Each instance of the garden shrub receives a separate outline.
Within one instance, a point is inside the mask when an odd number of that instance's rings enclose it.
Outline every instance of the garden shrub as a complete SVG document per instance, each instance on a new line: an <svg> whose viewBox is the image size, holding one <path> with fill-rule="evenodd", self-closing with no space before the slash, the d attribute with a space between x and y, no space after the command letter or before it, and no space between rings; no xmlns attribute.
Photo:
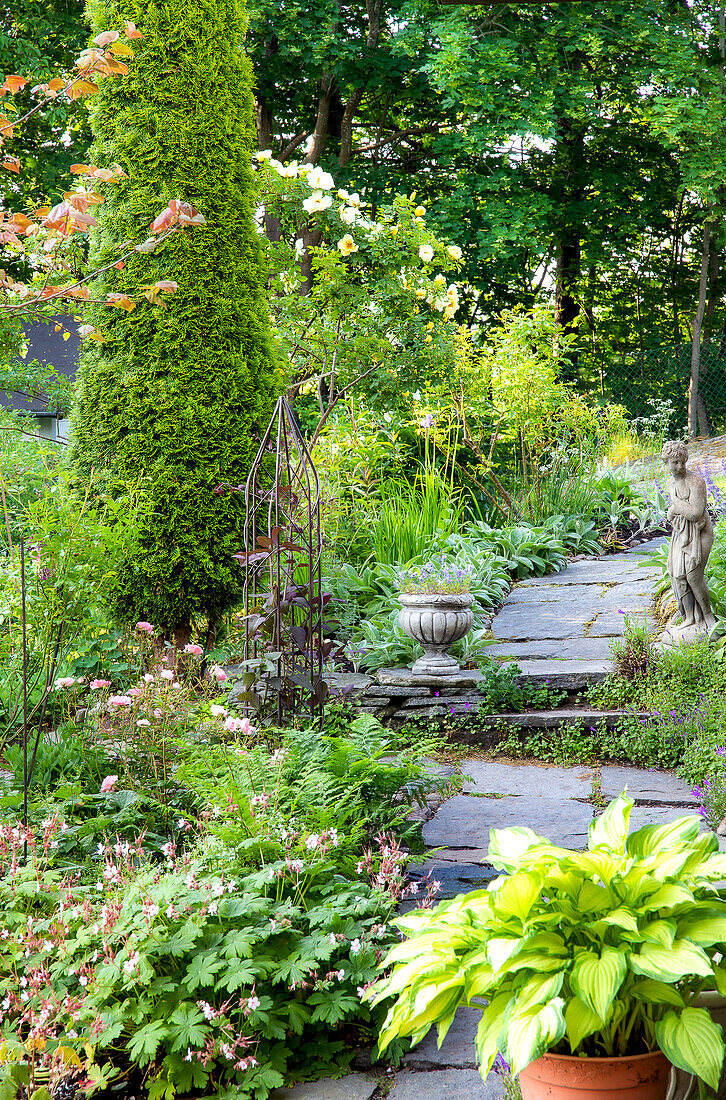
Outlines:
<svg viewBox="0 0 726 1100"><path fill-rule="evenodd" d="M130 74L122 81L104 81L90 113L96 142L91 155L99 164L120 164L129 176L113 186L98 213L99 228L93 236L92 263L102 268L115 256L119 241L135 236L140 222L149 224L169 198L188 200L206 219L206 225L174 234L156 253L131 256L122 271L112 267L98 279L97 293L131 294L159 279L174 280L179 289L163 308L144 301L131 311L86 305L84 319L102 332L103 343L86 340L83 346L73 427L73 462L82 479L94 468L112 496L137 485L141 506L136 544L125 565L116 593L117 606L126 619L145 618L185 640L191 623L206 615L213 623L240 593L239 565L230 558L242 542L243 507L238 494L214 495L218 484L243 482L272 409L279 380L269 337L261 244L252 220L256 199L250 159L254 136L251 66L240 47L245 24L240 0L172 0L164 4L139 0L93 0L88 8L95 33L133 20L145 37L137 42Z"/></svg>

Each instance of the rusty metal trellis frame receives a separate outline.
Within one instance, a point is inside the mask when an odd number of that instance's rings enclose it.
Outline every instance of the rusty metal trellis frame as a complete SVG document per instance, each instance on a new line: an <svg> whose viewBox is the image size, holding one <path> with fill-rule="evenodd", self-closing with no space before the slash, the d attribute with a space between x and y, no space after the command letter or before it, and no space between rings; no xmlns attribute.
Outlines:
<svg viewBox="0 0 726 1100"><path fill-rule="evenodd" d="M244 561L245 569L245 661L272 654L277 670L276 680L267 680L275 688L277 720L281 721L285 713L320 717L326 692L323 677L323 637L322 544L320 514L321 498L319 477L289 402L280 397L250 470L245 487Z"/></svg>

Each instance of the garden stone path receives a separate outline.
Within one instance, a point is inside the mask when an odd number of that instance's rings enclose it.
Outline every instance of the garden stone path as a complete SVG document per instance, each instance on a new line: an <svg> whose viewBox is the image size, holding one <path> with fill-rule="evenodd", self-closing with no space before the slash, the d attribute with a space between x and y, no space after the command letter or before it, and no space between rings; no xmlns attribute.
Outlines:
<svg viewBox="0 0 726 1100"><path fill-rule="evenodd" d="M613 640L623 636L626 615L642 620L648 617L656 572L642 565L643 556L663 543L664 539L655 539L632 550L618 555L577 560L558 573L522 581L513 588L500 611L494 616L491 630L497 642L486 650L490 656L516 662L527 677L540 681L550 681L552 686L574 689L605 677L610 668L610 647Z"/></svg>
<svg viewBox="0 0 726 1100"><path fill-rule="evenodd" d="M696 811L698 804L687 785L672 773L617 766L563 768L534 764L512 764L474 758L461 760L462 792L443 803L423 828L424 842L432 853L410 869L414 879L430 876L441 884L439 899L482 887L498 874L486 861L490 829L522 824L553 841L576 849L586 845L588 826L606 802L626 788L636 803L631 816L632 829L648 823L661 824ZM475 1009L461 1008L439 1051L435 1031L431 1033L405 1057L402 1068L375 1067L369 1072L356 1072L337 1080L327 1080L274 1091L272 1100L427 1100L505 1100L501 1079L493 1072L483 1082L476 1068L473 1045L479 1014ZM600 798L597 805L592 792L599 789Z"/></svg>

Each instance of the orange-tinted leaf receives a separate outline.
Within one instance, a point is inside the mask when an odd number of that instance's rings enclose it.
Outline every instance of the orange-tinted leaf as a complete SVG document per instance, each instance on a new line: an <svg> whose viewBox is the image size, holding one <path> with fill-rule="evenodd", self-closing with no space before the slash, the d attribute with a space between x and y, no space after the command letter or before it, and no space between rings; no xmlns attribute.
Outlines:
<svg viewBox="0 0 726 1100"><path fill-rule="evenodd" d="M9 220L12 226L19 232L24 232L27 228L33 224L29 218L20 212L15 212Z"/></svg>
<svg viewBox="0 0 726 1100"><path fill-rule="evenodd" d="M142 39L144 36L136 27L133 22L127 21L124 26L124 31L127 38L132 39Z"/></svg>
<svg viewBox="0 0 726 1100"><path fill-rule="evenodd" d="M135 303L125 295L118 293L111 293L106 296L106 304L126 310L128 312L132 311L135 307Z"/></svg>
<svg viewBox="0 0 726 1100"><path fill-rule="evenodd" d="M50 80L47 86L49 90L54 91L61 91L65 87L65 83L62 78L57 77Z"/></svg>
<svg viewBox="0 0 726 1100"><path fill-rule="evenodd" d="M112 74L119 75L123 75L127 74L129 70L127 65L120 61L113 59L108 59L106 66L106 71Z"/></svg>
<svg viewBox="0 0 726 1100"><path fill-rule="evenodd" d="M151 224L150 229L152 233L159 233L169 228L175 223L175 219L171 210L168 205L156 218Z"/></svg>
<svg viewBox="0 0 726 1100"><path fill-rule="evenodd" d="M159 291L173 293L178 289L178 283L170 280L161 280L153 284L154 288Z"/></svg>
<svg viewBox="0 0 726 1100"><path fill-rule="evenodd" d="M13 74L6 76L2 85L0 85L0 90L4 93L14 94L28 83L28 79L16 74Z"/></svg>
<svg viewBox="0 0 726 1100"><path fill-rule="evenodd" d="M109 169L95 167L92 173L93 177L104 182L110 182L115 178L113 172Z"/></svg>
<svg viewBox="0 0 726 1100"><path fill-rule="evenodd" d="M68 289L67 294L72 297L81 300L88 300L90 297L90 291L86 285L82 285L74 287Z"/></svg>
<svg viewBox="0 0 726 1100"><path fill-rule="evenodd" d="M113 265L115 269L122 270L125 268L125 263L123 260L119 260L116 264Z"/></svg>
<svg viewBox="0 0 726 1100"><path fill-rule="evenodd" d="M83 96L97 93L99 89L97 85L90 81L85 80L81 80L68 87L67 92L70 99L75 100Z"/></svg>
<svg viewBox="0 0 726 1100"><path fill-rule="evenodd" d="M60 230L64 230L67 228L72 212L71 208L68 202L65 201L52 208L43 220L43 225L47 228Z"/></svg>
<svg viewBox="0 0 726 1100"><path fill-rule="evenodd" d="M71 174L89 174L92 170L92 166L81 164L72 164L69 170Z"/></svg>
<svg viewBox="0 0 726 1100"><path fill-rule="evenodd" d="M11 156L5 156L2 162L2 167L9 171L16 173L20 173L20 162L19 158Z"/></svg>

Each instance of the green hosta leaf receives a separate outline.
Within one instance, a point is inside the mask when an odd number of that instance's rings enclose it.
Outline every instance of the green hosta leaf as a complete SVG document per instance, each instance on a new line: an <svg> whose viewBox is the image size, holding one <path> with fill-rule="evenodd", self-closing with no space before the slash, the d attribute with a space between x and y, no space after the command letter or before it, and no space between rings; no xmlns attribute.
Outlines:
<svg viewBox="0 0 726 1100"><path fill-rule="evenodd" d="M536 974L528 979L518 992L517 997L517 1010L520 1011L532 1005L547 1003L559 994L564 980L564 972L556 974Z"/></svg>
<svg viewBox="0 0 726 1100"><path fill-rule="evenodd" d="M701 819L696 816L688 816L660 826L652 825L646 826L632 833L627 840L626 849L627 853L639 858L664 853L675 847L683 845L691 845L698 837L701 825Z"/></svg>
<svg viewBox="0 0 726 1100"><path fill-rule="evenodd" d="M687 938L697 944L708 946L726 942L726 916L705 916L701 917L695 916L691 918L687 918L681 921L678 926L678 933L679 937Z"/></svg>
<svg viewBox="0 0 726 1100"><path fill-rule="evenodd" d="M490 1070L499 1048L498 1042L502 1027L503 1017L511 998L511 992L504 992L496 995L488 1006L484 1008L477 1030L475 1042L475 1048L482 1075L485 1076Z"/></svg>
<svg viewBox="0 0 726 1100"><path fill-rule="evenodd" d="M643 925L639 931L639 935L643 942L655 943L670 948L676 936L677 928L675 921L662 919L649 922Z"/></svg>
<svg viewBox="0 0 726 1100"><path fill-rule="evenodd" d="M641 948L639 953L632 953L628 959L628 965L633 973L667 982L676 981L688 975L709 976L712 971L712 965L708 957L700 947L684 940L675 940L670 948L657 944L645 943Z"/></svg>
<svg viewBox="0 0 726 1100"><path fill-rule="evenodd" d="M583 1040L604 1026L604 1021L586 1004L580 998L575 996L568 1001L565 1013L566 1034L573 1054Z"/></svg>
<svg viewBox="0 0 726 1100"><path fill-rule="evenodd" d="M641 907L646 910L665 908L673 908L679 905L692 903L694 899L691 891L681 884L663 884L641 903Z"/></svg>
<svg viewBox="0 0 726 1100"><path fill-rule="evenodd" d="M611 802L600 817L592 821L589 828L588 848L591 852L600 849L608 853L620 854L624 852L629 829L630 816L634 801L628 797L625 790L621 795Z"/></svg>
<svg viewBox="0 0 726 1100"><path fill-rule="evenodd" d="M610 909L612 902L610 891L605 887L597 884L588 879L584 882L579 894L577 901L577 906L579 911L584 914L597 912L604 909Z"/></svg>
<svg viewBox="0 0 726 1100"><path fill-rule="evenodd" d="M713 971L716 988L718 992L722 996L726 996L726 968L719 966L714 966Z"/></svg>
<svg viewBox="0 0 726 1100"><path fill-rule="evenodd" d="M468 965L465 969L465 994L467 1001L483 996L488 992L491 985L494 972L491 967L485 964L472 967Z"/></svg>
<svg viewBox="0 0 726 1100"><path fill-rule="evenodd" d="M564 1001L560 998L556 998L547 1004L530 1006L519 1012L517 1004L506 1013L500 1038L504 1040L513 1076L518 1073L561 1039L565 1032Z"/></svg>
<svg viewBox="0 0 726 1100"><path fill-rule="evenodd" d="M673 986L651 978L646 978L632 986L630 991L633 997L644 1003L667 1004L677 1007L684 1007L685 1003L680 993Z"/></svg>
<svg viewBox="0 0 726 1100"><path fill-rule="evenodd" d="M626 959L623 953L605 945L600 955L591 951L581 951L576 954L570 980L573 990L584 1003L604 1021L616 995L622 984L627 971Z"/></svg>
<svg viewBox="0 0 726 1100"><path fill-rule="evenodd" d="M699 1077L714 1091L718 1089L724 1054L724 1045L721 1028L716 1024L705 1009L685 1008L680 1013L670 1012L661 1020L655 1023L656 1040L660 1049L675 1066Z"/></svg>
<svg viewBox="0 0 726 1100"><path fill-rule="evenodd" d="M500 969L514 955L523 948L524 942L521 937L493 937L488 940L487 945L488 953L491 964L495 971Z"/></svg>
<svg viewBox="0 0 726 1100"><path fill-rule="evenodd" d="M492 829L490 833L490 840L488 852L488 860L497 870L516 871L526 859L527 852L532 848L543 843L543 839L532 830L526 827L512 827L505 829Z"/></svg>
<svg viewBox="0 0 726 1100"><path fill-rule="evenodd" d="M711 855L704 861L698 869L698 875L713 880L718 880L726 877L726 853L718 853L720 854Z"/></svg>
<svg viewBox="0 0 726 1100"><path fill-rule="evenodd" d="M541 894L542 886L542 875L522 871L506 877L501 880L501 885L495 890L491 891L492 906L497 916L505 918L511 915L523 920L528 916L534 902Z"/></svg>
<svg viewBox="0 0 726 1100"><path fill-rule="evenodd" d="M638 929L637 920L630 910L624 908L620 908L604 915L599 919L591 923L590 927L595 928L605 928L609 926L618 927L630 932L637 933Z"/></svg>

